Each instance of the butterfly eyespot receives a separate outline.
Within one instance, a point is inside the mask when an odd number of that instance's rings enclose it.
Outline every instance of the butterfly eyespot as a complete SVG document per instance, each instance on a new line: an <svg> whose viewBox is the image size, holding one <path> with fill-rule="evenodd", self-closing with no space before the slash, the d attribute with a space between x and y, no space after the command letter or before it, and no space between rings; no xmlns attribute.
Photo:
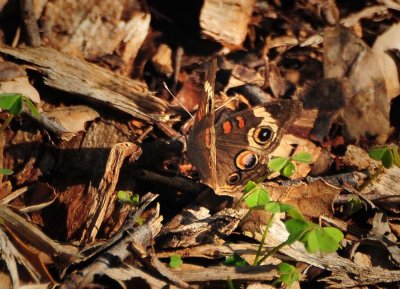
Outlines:
<svg viewBox="0 0 400 289"><path fill-rule="evenodd" d="M242 151L236 156L235 160L235 164L237 168L243 171L252 169L257 165L259 160L257 154L251 151L245 150L243 151Z"/></svg>
<svg viewBox="0 0 400 289"><path fill-rule="evenodd" d="M228 176L227 181L228 184L231 185L235 185L241 181L241 174L240 174L236 172Z"/></svg>
<svg viewBox="0 0 400 289"><path fill-rule="evenodd" d="M258 127L254 132L253 137L256 143L261 144L265 144L272 139L273 134L273 130L269 127Z"/></svg>

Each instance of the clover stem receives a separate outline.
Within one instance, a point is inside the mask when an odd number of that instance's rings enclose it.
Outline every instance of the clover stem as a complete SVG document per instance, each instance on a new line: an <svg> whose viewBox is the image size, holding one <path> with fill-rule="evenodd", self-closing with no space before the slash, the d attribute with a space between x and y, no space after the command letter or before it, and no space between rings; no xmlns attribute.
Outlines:
<svg viewBox="0 0 400 289"><path fill-rule="evenodd" d="M261 264L261 259L259 262L259 260L263 246L264 246L267 235L270 228L273 222L275 215L275 213L272 213L272 214L268 221L266 225L263 233L262 238L259 245L255 259L253 263L253 267L254 266Z"/></svg>
<svg viewBox="0 0 400 289"><path fill-rule="evenodd" d="M246 221L251 212L252 212L253 208L250 208L247 212L242 218L239 223L238 226L239 227Z"/></svg>
<svg viewBox="0 0 400 289"><path fill-rule="evenodd" d="M284 242L279 245L275 247L271 250L257 262L260 264L266 260L266 259L274 254L280 250L280 249L286 245L287 245L287 242L286 241Z"/></svg>

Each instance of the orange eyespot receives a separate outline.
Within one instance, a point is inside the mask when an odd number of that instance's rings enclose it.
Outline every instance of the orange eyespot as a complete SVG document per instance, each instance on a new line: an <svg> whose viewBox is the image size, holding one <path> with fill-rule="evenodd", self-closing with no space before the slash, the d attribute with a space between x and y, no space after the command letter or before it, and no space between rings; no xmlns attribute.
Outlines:
<svg viewBox="0 0 400 289"><path fill-rule="evenodd" d="M240 174L236 172L235 172L230 175L229 175L227 179L227 183L230 185L234 185L240 182L241 180L241 174Z"/></svg>
<svg viewBox="0 0 400 289"><path fill-rule="evenodd" d="M258 155L253 152L246 150L244 150L237 155L235 159L235 163L237 167L238 168L243 171L253 169L258 163Z"/></svg>
<svg viewBox="0 0 400 289"><path fill-rule="evenodd" d="M265 144L272 139L273 133L272 129L269 127L259 127L255 129L253 136L254 141L257 143L262 145Z"/></svg>

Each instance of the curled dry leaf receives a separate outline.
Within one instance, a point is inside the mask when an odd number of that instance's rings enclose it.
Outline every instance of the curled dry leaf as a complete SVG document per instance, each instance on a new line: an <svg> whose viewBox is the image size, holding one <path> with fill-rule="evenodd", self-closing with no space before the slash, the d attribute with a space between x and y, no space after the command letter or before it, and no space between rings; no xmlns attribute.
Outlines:
<svg viewBox="0 0 400 289"><path fill-rule="evenodd" d="M381 68L384 73L384 79L386 84L387 96L389 100L390 100L399 95L400 91L399 72L396 63L390 54L390 49L400 49L400 25L399 23L392 26L384 33L379 36L376 40L374 44L372 49L375 54L379 64Z"/></svg>
<svg viewBox="0 0 400 289"><path fill-rule="evenodd" d="M93 109L87 106L79 105L80 106L75 106L54 108L50 111L44 113L47 117L52 119L62 126L64 128L65 132L62 133L62 139L68 141L80 131L85 131L85 124L99 117L99 114Z"/></svg>
<svg viewBox="0 0 400 289"><path fill-rule="evenodd" d="M36 103L40 103L40 96L37 90L31 85L24 69L20 68L20 66L10 62L0 62L0 93L19 93L29 98L32 102Z"/></svg>

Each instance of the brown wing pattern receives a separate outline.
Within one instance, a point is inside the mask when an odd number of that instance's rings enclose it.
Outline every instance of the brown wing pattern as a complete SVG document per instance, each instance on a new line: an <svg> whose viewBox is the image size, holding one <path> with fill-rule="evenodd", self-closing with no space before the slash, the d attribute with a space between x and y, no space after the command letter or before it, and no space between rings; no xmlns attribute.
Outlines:
<svg viewBox="0 0 400 289"><path fill-rule="evenodd" d="M217 63L215 58L210 63L206 75L200 102L194 125L188 137L188 156L191 163L196 167L201 178L204 183L215 189L217 186L216 175L217 177L216 160L216 154L215 139L216 141L214 122L215 118L214 103L213 97L214 99L215 80L217 68Z"/></svg>
<svg viewBox="0 0 400 289"><path fill-rule="evenodd" d="M219 194L234 194L246 184L249 179L255 181L266 174L268 170L266 165L269 159L269 155L279 146L281 140L287 129L299 116L301 112L301 103L298 101L286 100L280 100L271 102L233 114L226 118L221 120L215 125L216 135L217 175ZM237 172L239 179L232 179L236 182L228 182L229 177ZM244 169L241 166L243 159L249 169ZM261 140L257 138L261 135Z"/></svg>

